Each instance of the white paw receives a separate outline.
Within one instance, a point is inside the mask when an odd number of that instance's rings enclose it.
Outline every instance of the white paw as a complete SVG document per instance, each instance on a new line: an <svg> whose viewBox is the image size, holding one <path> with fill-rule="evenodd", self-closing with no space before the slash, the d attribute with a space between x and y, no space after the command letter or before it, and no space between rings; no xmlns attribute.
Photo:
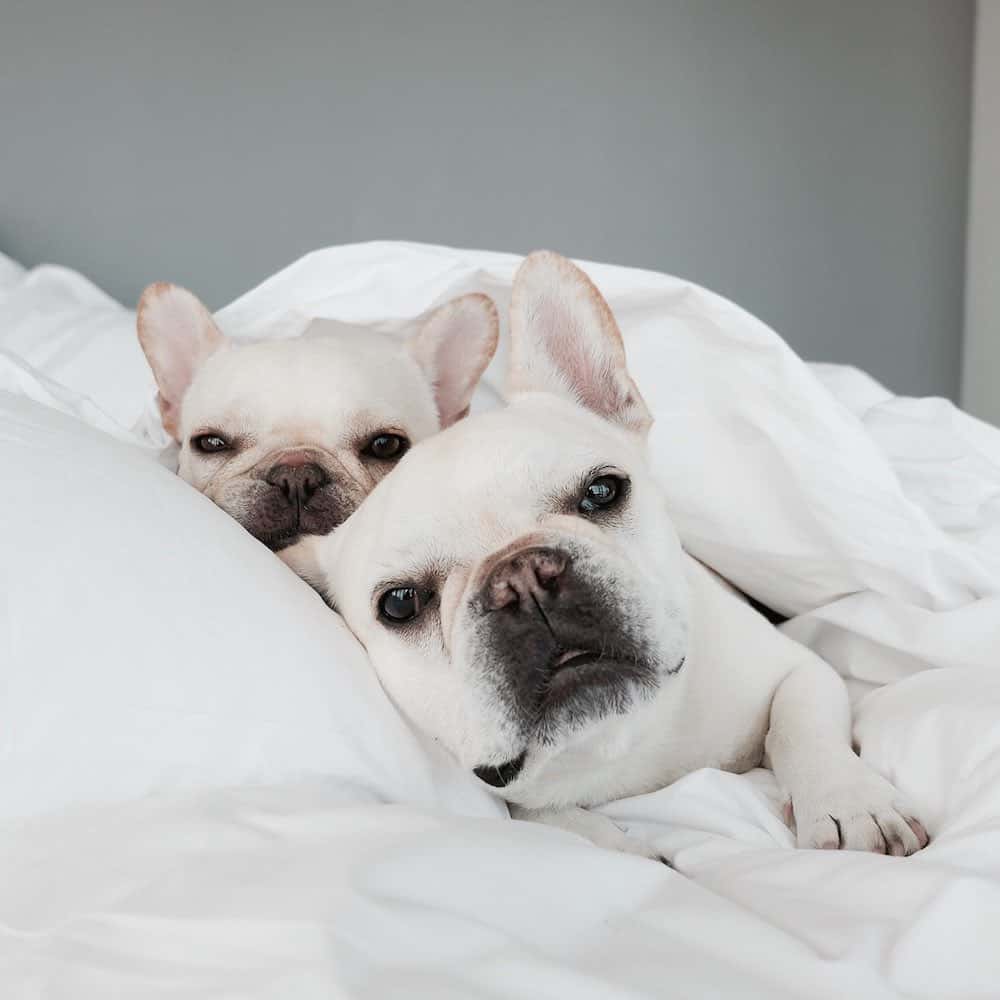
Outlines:
<svg viewBox="0 0 1000 1000"><path fill-rule="evenodd" d="M929 838L923 826L902 803L894 786L869 768L857 757L853 763L825 774L805 791L799 790L792 798L789 818L800 848L856 850L900 856L911 855L927 845Z"/></svg>
<svg viewBox="0 0 1000 1000"><path fill-rule="evenodd" d="M644 840L628 832L609 820L609 828L602 831L596 838L592 833L587 837L598 846L623 853L635 855L660 862L670 867L669 862L658 849Z"/></svg>

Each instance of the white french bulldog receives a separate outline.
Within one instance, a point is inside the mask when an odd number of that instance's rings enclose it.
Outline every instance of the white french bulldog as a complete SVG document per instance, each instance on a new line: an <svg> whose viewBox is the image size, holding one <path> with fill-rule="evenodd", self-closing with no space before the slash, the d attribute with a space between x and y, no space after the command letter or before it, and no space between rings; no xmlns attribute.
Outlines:
<svg viewBox="0 0 1000 1000"><path fill-rule="evenodd" d="M709 570L684 552L648 466L644 443L652 418L627 370L621 337L607 303L582 272L562 257L544 252L528 256L515 277L511 310L511 405L473 417L415 447L338 532L288 551L362 641L387 692L405 714L514 806L513 814L574 830L600 845L652 856L656 853L586 807L657 789L700 767L744 772L767 761L790 800L799 846L911 854L927 843L927 834L890 785L852 751L849 702L841 678L811 651L784 636Z"/></svg>
<svg viewBox="0 0 1000 1000"><path fill-rule="evenodd" d="M178 474L239 521L252 534L276 552L305 535L324 535L343 522L411 446L466 415L472 393L495 351L499 326L495 306L486 295L472 294L453 299L430 314L412 337L402 343L388 336L316 321L302 337L241 343L223 336L206 308L190 291L163 282L146 288L136 311L138 336L155 377L163 426L180 445Z"/></svg>

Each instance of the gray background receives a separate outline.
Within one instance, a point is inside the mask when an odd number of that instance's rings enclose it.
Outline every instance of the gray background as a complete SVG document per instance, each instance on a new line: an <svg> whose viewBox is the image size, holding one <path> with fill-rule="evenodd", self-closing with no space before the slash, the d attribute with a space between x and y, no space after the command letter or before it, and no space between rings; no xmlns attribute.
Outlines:
<svg viewBox="0 0 1000 1000"><path fill-rule="evenodd" d="M218 307L298 255L321 245L377 238L400 238L515 251L547 246L575 256L643 266L687 276L729 296L775 326L806 358L861 364L900 392L957 394L959 372L973 0L701 0L648 2L425 0L409 3L218 2L154 4L108 0L0 0L0 249L29 265L45 260L75 266L130 305L150 279L176 279Z"/></svg>

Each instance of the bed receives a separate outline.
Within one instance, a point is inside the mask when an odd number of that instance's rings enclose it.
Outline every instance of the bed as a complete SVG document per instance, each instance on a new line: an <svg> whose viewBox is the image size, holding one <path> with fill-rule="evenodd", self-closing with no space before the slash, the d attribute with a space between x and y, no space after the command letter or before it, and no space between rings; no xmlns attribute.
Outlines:
<svg viewBox="0 0 1000 1000"><path fill-rule="evenodd" d="M320 598L217 508L171 474L172 448L156 418L153 384L134 338L134 315L76 273L55 266L29 270L0 257L0 930L0 993L6 1000L139 998L520 997L998 997L1000 986L1000 432L939 399L901 399L857 369L803 363L774 332L730 302L676 277L584 263L617 313L638 383L656 418L650 450L685 546L788 621L780 627L827 658L848 680L860 752L912 799L933 843L912 859L794 849L771 774L700 771L657 793L610 804L604 811L654 841L675 868L600 850L563 831L514 821L487 789L409 727L382 693L358 645ZM425 309L464 291L487 291L505 313L515 256L402 243L370 243L319 250L294 263L216 314L223 331L234 337L307 335L318 316L402 335ZM474 406L498 406L505 353L502 347Z"/></svg>

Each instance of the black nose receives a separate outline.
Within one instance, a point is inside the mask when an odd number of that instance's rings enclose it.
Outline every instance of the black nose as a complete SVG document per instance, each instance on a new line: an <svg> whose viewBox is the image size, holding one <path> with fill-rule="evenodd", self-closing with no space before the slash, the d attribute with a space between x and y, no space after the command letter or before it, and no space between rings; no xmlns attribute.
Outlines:
<svg viewBox="0 0 1000 1000"><path fill-rule="evenodd" d="M515 610L523 606L531 606L532 602L539 604L549 603L559 595L561 580L569 564L569 556L555 549L546 547L535 547L520 550L501 561L488 575L482 591L483 600L487 609L493 611L508 608Z"/></svg>
<svg viewBox="0 0 1000 1000"><path fill-rule="evenodd" d="M321 467L312 462L298 465L283 464L274 466L267 474L266 481L271 485L280 489L288 503L304 507L319 489L330 482L330 478Z"/></svg>

